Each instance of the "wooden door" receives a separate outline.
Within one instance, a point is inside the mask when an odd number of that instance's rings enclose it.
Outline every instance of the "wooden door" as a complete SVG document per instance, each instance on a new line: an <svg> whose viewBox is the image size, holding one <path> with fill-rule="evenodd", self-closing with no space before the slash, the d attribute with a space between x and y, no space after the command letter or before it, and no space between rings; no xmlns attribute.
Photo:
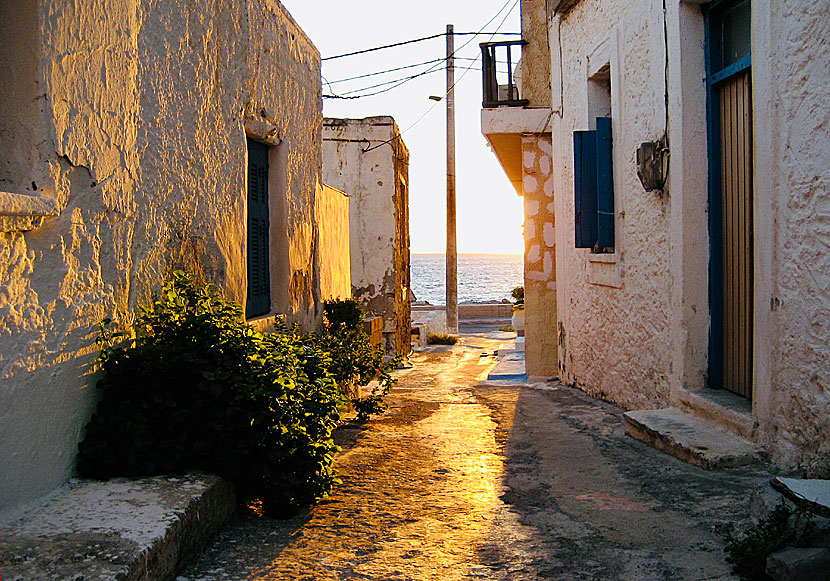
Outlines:
<svg viewBox="0 0 830 581"><path fill-rule="evenodd" d="M723 317L722 322L723 352L723 370L722 387L748 398L752 397L752 384L753 306L754 302L753 287L753 196L751 70L747 68L720 83L717 88L720 110L722 250Z"/></svg>

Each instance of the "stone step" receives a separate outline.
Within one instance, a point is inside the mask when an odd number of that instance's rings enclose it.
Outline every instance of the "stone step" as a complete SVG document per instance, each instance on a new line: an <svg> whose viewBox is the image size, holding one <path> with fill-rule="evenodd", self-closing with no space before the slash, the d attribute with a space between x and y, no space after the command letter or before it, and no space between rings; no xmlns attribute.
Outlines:
<svg viewBox="0 0 830 581"><path fill-rule="evenodd" d="M2 530L2 578L6 581L88 579L104 580L127 579L172 579L179 570L209 544L236 509L234 491L229 483L213 475L190 474L177 477L155 477L136 479L115 479L105 482L82 480L71 482L50 495L34 502L14 518L4 520Z"/></svg>
<svg viewBox="0 0 830 581"><path fill-rule="evenodd" d="M764 460L763 448L734 434L729 433L706 421L674 408L665 409L628 411L624 415L625 431L629 436L642 441L657 449L673 455L689 463L708 469L730 468L758 463Z"/></svg>

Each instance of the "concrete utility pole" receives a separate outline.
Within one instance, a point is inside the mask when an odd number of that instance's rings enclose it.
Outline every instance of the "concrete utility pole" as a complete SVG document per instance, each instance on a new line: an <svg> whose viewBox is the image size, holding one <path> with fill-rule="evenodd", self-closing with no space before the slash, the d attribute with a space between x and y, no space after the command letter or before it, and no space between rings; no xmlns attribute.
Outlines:
<svg viewBox="0 0 830 581"><path fill-rule="evenodd" d="M455 159L454 63L454 27L451 23L446 26L446 39L447 61L446 73L447 93L446 97L447 111L446 143L447 183L447 237L446 260L446 302L447 324L449 332L458 333L457 263L456 220Z"/></svg>

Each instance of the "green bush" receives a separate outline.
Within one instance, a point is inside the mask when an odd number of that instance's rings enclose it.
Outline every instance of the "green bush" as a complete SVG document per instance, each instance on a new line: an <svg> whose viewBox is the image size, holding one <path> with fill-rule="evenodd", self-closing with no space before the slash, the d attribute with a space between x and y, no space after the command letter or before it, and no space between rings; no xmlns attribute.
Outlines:
<svg viewBox="0 0 830 581"><path fill-rule="evenodd" d="M331 464L337 448L330 437L340 415L344 399L330 370L335 367L331 354L318 339L295 331L262 335L244 323L240 305L220 299L216 288L182 272L178 272L163 287L160 298L139 312L132 337L110 331L109 321L104 321L100 338L100 401L79 447L78 470L82 476L97 478L180 473L194 469L217 473L234 482L241 501L261 500L267 513L287 515L324 497L337 481Z"/></svg>
<svg viewBox="0 0 830 581"><path fill-rule="evenodd" d="M324 301L324 313L326 329L330 331L339 329L343 327L353 330L357 330L362 329L362 325L364 314L359 299L354 298L340 299L339 298Z"/></svg>
<svg viewBox="0 0 830 581"><path fill-rule="evenodd" d="M370 339L363 329L363 312L358 299L335 299L324 301L324 332L318 336L312 336L316 341L316 347L320 350L329 353L331 357L329 370L345 395L351 402L361 421L367 420L371 415L382 413L387 407L383 400L395 382L390 373L399 364L400 358L392 359L389 363L384 363L385 353L382 346L371 344ZM370 395L361 397L358 391L374 381Z"/></svg>
<svg viewBox="0 0 830 581"><path fill-rule="evenodd" d="M458 341L458 337L454 335L433 333L428 333L427 340L428 344L449 345L455 345Z"/></svg>
<svg viewBox="0 0 830 581"><path fill-rule="evenodd" d="M524 305L524 286L518 286L511 290L511 295L513 299L515 305Z"/></svg>
<svg viewBox="0 0 830 581"><path fill-rule="evenodd" d="M766 517L740 537L728 536L725 549L727 562L732 565L733 572L745 581L756 581L772 579L765 573L767 557L772 554L789 546L795 547L806 546L815 530L814 524L805 510L800 508L792 509L782 501Z"/></svg>

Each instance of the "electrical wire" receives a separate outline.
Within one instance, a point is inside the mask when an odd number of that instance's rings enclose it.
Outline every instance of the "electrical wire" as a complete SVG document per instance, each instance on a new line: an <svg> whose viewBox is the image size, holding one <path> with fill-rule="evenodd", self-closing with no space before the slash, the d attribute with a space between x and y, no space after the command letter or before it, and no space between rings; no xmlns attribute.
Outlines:
<svg viewBox="0 0 830 581"><path fill-rule="evenodd" d="M332 60L366 53L404 45L425 41L443 36L447 33L439 33L431 36L423 37L386 45L361 50L322 58L321 61Z"/></svg>
<svg viewBox="0 0 830 581"><path fill-rule="evenodd" d="M435 101L417 120L392 138L377 145L363 150L364 153L369 152L393 141L416 126L438 105L439 101ZM513 0L513 4L507 12L497 28L495 33L488 33L491 39L496 35L520 0ZM512 0L508 0L497 13L482 27L482 31L493 22L510 3ZM445 99L455 87L471 69L467 68L461 76L444 94ZM470 40L452 53L453 57L462 48L471 42L475 37L474 35ZM477 61L481 56L475 59Z"/></svg>
<svg viewBox="0 0 830 581"><path fill-rule="evenodd" d="M343 97L368 90L393 84L402 81L407 81L427 74L441 71L441 69L433 69L435 70L425 71L412 75L379 83L377 84L339 93L338 96ZM364 97L369 95L360 95Z"/></svg>
<svg viewBox="0 0 830 581"><path fill-rule="evenodd" d="M443 58L435 59L413 64L403 66L365 74L336 80L331 82L327 82L328 86L335 84L375 76L391 72L394 72L406 69L442 61L446 59Z"/></svg>
<svg viewBox="0 0 830 581"><path fill-rule="evenodd" d="M442 36L446 36L447 32L437 34L386 45L364 49L347 53L321 58L321 61L331 60L358 55L376 51L434 39ZM470 35L475 36L484 34L497 35L495 34L506 35L520 35L523 33L507 32L495 32L491 33L479 31L480 32L463 32L453 33L457 36L466 36ZM500 9L496 16L502 11Z"/></svg>
<svg viewBox="0 0 830 581"><path fill-rule="evenodd" d="M461 35L468 35L472 37L453 52L452 57L480 35L489 35L491 40L495 35L500 34L500 29L520 0L507 0L491 19L476 33L457 33ZM323 94L323 98L334 99L353 99L373 96L390 91L414 79L427 74L436 70L437 63L447 59L440 59L428 69L418 74L402 79L398 83L381 90L366 94L355 95L356 91L340 95L333 92L327 95ZM321 60L329 60L389 48L436 38L448 34L444 32L439 34L363 50L325 58ZM494 32L487 33L483 32L512 2L514 3L510 7Z"/></svg>

